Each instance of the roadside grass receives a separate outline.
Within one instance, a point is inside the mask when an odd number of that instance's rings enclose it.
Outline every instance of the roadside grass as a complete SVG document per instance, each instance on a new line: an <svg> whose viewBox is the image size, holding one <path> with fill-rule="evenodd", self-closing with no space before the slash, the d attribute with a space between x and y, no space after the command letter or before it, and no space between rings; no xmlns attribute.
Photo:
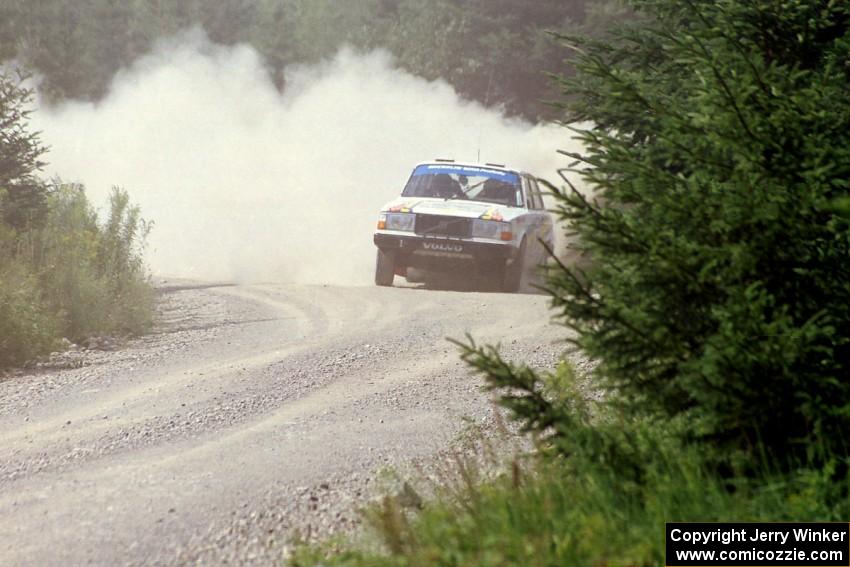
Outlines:
<svg viewBox="0 0 850 567"><path fill-rule="evenodd" d="M666 521L844 521L850 513L846 477L839 491L823 471L802 468L788 474L765 474L761 478L746 480L727 479L703 469L697 448L673 455L663 454L647 467L649 475L642 487L627 487L614 470L578 471L569 460L553 462L537 458L529 468L518 465L509 473L484 483L466 485L465 493L442 494L416 512L390 496L364 510L367 532L359 541L334 540L320 545L299 547L289 561L296 566L320 565L337 566L516 565L539 566L570 565L655 566L664 564L664 526Z"/></svg>
<svg viewBox="0 0 850 567"><path fill-rule="evenodd" d="M154 294L142 257L144 242L151 225L141 219L139 209L130 204L126 191L115 188L110 196L108 213L100 220L80 185L55 183L47 198L47 218L44 225L19 233L0 225L0 368L22 364L53 349L62 337L77 342L96 335L125 335L141 333L152 325Z"/></svg>
<svg viewBox="0 0 850 567"><path fill-rule="evenodd" d="M44 300L36 278L28 265L13 258L5 257L0 262L0 368L29 360L51 348L58 336L57 323Z"/></svg>
<svg viewBox="0 0 850 567"><path fill-rule="evenodd" d="M677 433L686 423L628 423L610 406L573 400L577 414L588 416L573 432L568 455L542 440L534 453L517 454L504 462L484 442L472 453L456 453L431 483L418 491L430 497L412 506L404 491L388 495L363 509L364 533L317 544L297 546L288 561L293 566L375 566L412 567L436 565L613 566L655 566L664 564L664 524L669 521L845 521L850 515L850 478L840 460L827 458L828 466L772 466L766 458L760 471L719 471L708 464L705 445L683 445ZM599 451L599 436L608 442L607 450ZM569 373L558 372L560 380Z"/></svg>

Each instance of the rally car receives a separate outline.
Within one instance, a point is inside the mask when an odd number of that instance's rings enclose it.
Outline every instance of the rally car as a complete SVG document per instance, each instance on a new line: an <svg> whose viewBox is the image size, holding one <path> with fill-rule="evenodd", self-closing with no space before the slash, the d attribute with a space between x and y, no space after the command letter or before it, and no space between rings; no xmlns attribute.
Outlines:
<svg viewBox="0 0 850 567"><path fill-rule="evenodd" d="M395 274L410 278L411 272L438 273L450 272L467 276L477 275L497 284L504 291L517 292L530 269L546 259L546 246L552 247L553 239L553 220L545 210L537 180L530 174L494 164L458 163L450 159L417 164L400 196L383 207L379 214L374 242L378 249L374 283L380 286L392 286Z"/></svg>

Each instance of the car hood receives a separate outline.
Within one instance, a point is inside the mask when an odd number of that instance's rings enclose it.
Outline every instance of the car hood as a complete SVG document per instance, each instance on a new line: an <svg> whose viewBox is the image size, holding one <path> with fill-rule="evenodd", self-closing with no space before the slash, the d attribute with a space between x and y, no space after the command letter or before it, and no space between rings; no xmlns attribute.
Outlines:
<svg viewBox="0 0 850 567"><path fill-rule="evenodd" d="M464 218L494 218L498 220L509 220L522 213L523 209L482 202L423 198L399 198L383 206L380 212L409 212L413 213L452 216Z"/></svg>

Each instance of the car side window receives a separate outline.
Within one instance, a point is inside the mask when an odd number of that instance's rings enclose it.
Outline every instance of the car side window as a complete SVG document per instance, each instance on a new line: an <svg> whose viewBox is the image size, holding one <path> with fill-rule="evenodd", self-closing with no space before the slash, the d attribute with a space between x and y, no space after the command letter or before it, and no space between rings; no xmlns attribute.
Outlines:
<svg viewBox="0 0 850 567"><path fill-rule="evenodd" d="M523 177L523 185L525 196L525 204L526 208L531 209L535 208L534 204L533 195L533 188L531 184L531 180L527 177Z"/></svg>
<svg viewBox="0 0 850 567"><path fill-rule="evenodd" d="M541 194L536 180L532 178L528 178L528 185L530 190L529 192L531 204L530 208L538 210L544 209Z"/></svg>

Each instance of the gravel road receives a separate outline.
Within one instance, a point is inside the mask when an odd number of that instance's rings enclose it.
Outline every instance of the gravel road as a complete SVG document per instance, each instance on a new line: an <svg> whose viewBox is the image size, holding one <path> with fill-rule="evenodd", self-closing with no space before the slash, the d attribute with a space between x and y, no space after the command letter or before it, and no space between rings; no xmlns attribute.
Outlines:
<svg viewBox="0 0 850 567"><path fill-rule="evenodd" d="M75 348L31 370L0 377L0 565L76 565L279 564L295 529L303 535L324 535L357 524L356 507L371 495L381 470L436 456L471 422L489 427L494 419L492 406L445 337L461 338L469 331L481 342L501 343L504 355L542 367L552 367L565 346L556 340L565 330L550 326L546 297L397 288L308 286L275 284L203 286L161 282L160 323L151 335L120 345L101 343L90 349Z"/></svg>

